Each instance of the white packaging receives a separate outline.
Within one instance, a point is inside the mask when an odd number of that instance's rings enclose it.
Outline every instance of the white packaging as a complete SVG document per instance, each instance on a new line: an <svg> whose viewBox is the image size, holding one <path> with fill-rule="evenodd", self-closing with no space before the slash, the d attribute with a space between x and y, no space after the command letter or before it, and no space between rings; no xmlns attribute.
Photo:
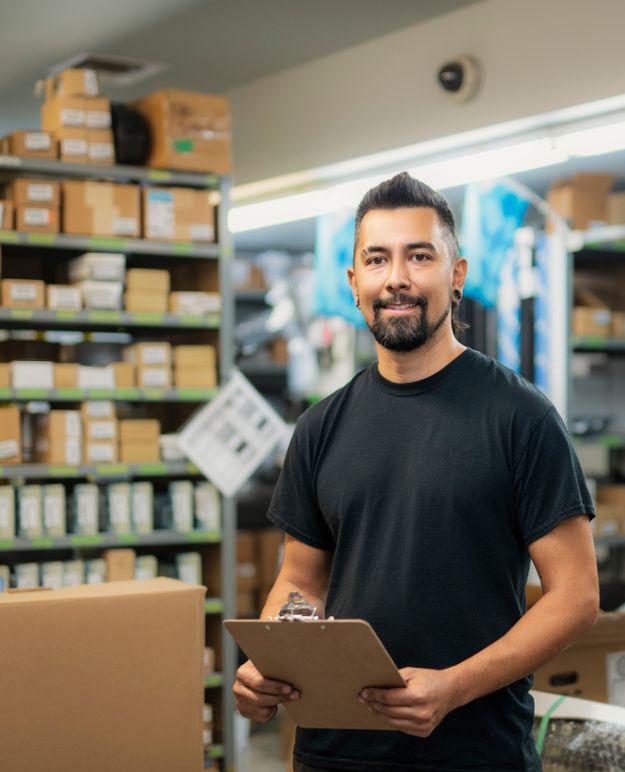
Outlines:
<svg viewBox="0 0 625 772"><path fill-rule="evenodd" d="M40 568L41 586L52 589L59 589L63 587L64 573L64 566L62 561L49 561L41 564Z"/></svg>
<svg viewBox="0 0 625 772"><path fill-rule="evenodd" d="M0 487L0 540L5 539L13 539L16 534L15 511L15 491L13 487L9 485L4 485Z"/></svg>
<svg viewBox="0 0 625 772"><path fill-rule="evenodd" d="M175 312L180 314L197 315L202 315L210 313L219 313L221 310L221 297L220 293L183 291L185 292L175 292L176 308Z"/></svg>
<svg viewBox="0 0 625 772"><path fill-rule="evenodd" d="M18 498L18 532L20 536L31 539L40 537L43 533L42 512L42 506L41 485L25 485L17 488Z"/></svg>
<svg viewBox="0 0 625 772"><path fill-rule="evenodd" d="M82 308L82 298L80 289L77 287L61 285L47 285L47 301L48 307L52 310L60 310L77 311Z"/></svg>
<svg viewBox="0 0 625 772"><path fill-rule="evenodd" d="M195 500L195 519L197 527L202 530L206 530L217 531L221 530L221 502L218 490L212 483L206 482L196 484L194 492Z"/></svg>
<svg viewBox="0 0 625 772"><path fill-rule="evenodd" d="M29 132L24 135L24 141L26 149L33 151L44 150L50 149L51 145L51 138L49 134L45 132Z"/></svg>
<svg viewBox="0 0 625 772"><path fill-rule="evenodd" d="M108 530L115 533L128 533L132 530L131 525L131 487L129 483L123 482L110 484L107 489Z"/></svg>
<svg viewBox="0 0 625 772"><path fill-rule="evenodd" d="M83 584L85 583L85 566L83 560L74 560L64 562L63 567L63 587L71 587Z"/></svg>
<svg viewBox="0 0 625 772"><path fill-rule="evenodd" d="M26 225L38 227L48 226L50 224L51 216L51 210L44 207L37 207L27 206L23 208L23 218Z"/></svg>
<svg viewBox="0 0 625 772"><path fill-rule="evenodd" d="M120 282L111 282L87 280L76 283L80 289L84 307L91 310L120 310L122 307L123 291L123 284Z"/></svg>
<svg viewBox="0 0 625 772"><path fill-rule="evenodd" d="M39 587L39 567L37 563L23 563L15 566L15 581L17 589L33 589Z"/></svg>
<svg viewBox="0 0 625 772"><path fill-rule="evenodd" d="M62 126L79 128L85 125L86 116L84 110L72 108L62 108L60 112L60 120Z"/></svg>
<svg viewBox="0 0 625 772"><path fill-rule="evenodd" d="M206 725L212 725L213 721L213 708L211 704L205 702L203 710L203 723Z"/></svg>
<svg viewBox="0 0 625 772"><path fill-rule="evenodd" d="M115 409L113 401L103 400L91 400L82 403L87 418L91 419L110 418L115 417Z"/></svg>
<svg viewBox="0 0 625 772"><path fill-rule="evenodd" d="M43 183L31 183L26 185L26 198L28 202L45 203L52 202L54 197L54 189L51 184Z"/></svg>
<svg viewBox="0 0 625 772"><path fill-rule="evenodd" d="M84 460L86 464L106 464L115 463L117 456L117 450L115 442L85 442Z"/></svg>
<svg viewBox="0 0 625 772"><path fill-rule="evenodd" d="M20 449L19 444L16 440L5 440L0 442L0 462L4 459L8 458L12 458L18 455Z"/></svg>
<svg viewBox="0 0 625 772"><path fill-rule="evenodd" d="M110 282L124 282L126 261L125 255L120 253L101 253L89 252L69 262L69 277L72 283L88 280Z"/></svg>
<svg viewBox="0 0 625 772"><path fill-rule="evenodd" d="M172 514L172 521L173 529L179 532L187 532L193 530L194 513L193 512L193 484L189 481L182 480L169 483L169 491Z"/></svg>
<svg viewBox="0 0 625 772"><path fill-rule="evenodd" d="M165 388L170 382L170 372L168 367L144 367L141 371L142 387L147 388Z"/></svg>
<svg viewBox="0 0 625 772"><path fill-rule="evenodd" d="M89 110L86 114L86 122L87 128L94 129L108 129L111 125L111 115L110 111L94 110Z"/></svg>
<svg viewBox="0 0 625 772"><path fill-rule="evenodd" d="M60 147L61 151L61 156L66 157L83 157L87 155L88 148L88 144L85 139L71 138L65 137L61 139Z"/></svg>
<svg viewBox="0 0 625 772"><path fill-rule="evenodd" d="M116 420L96 420L94 421L89 421L87 425L87 439L92 440L113 440L117 439L117 424Z"/></svg>
<svg viewBox="0 0 625 772"><path fill-rule="evenodd" d="M177 434L159 435L160 455L162 460L167 462L178 461L184 461L185 457L178 444L177 438Z"/></svg>
<svg viewBox="0 0 625 772"><path fill-rule="evenodd" d="M29 302L35 301L37 294L37 286L33 283L29 284L25 283L23 284L12 284L10 287L10 297L12 301Z"/></svg>
<svg viewBox="0 0 625 772"><path fill-rule="evenodd" d="M89 142L89 158L96 161L113 159L114 153L113 143L99 143Z"/></svg>
<svg viewBox="0 0 625 772"><path fill-rule="evenodd" d="M152 579L158 577L158 562L156 556L152 555L146 555L142 556L138 556L135 561L135 579L140 580Z"/></svg>
<svg viewBox="0 0 625 772"><path fill-rule="evenodd" d="M11 362L11 381L13 389L30 389L34 388L49 389L54 389L54 366L52 362L38 361L18 361L16 362Z"/></svg>
<svg viewBox="0 0 625 772"><path fill-rule="evenodd" d="M87 584L97 584L106 582L107 580L106 562L102 559L92 559L94 560L85 561L85 579Z"/></svg>
<svg viewBox="0 0 625 772"><path fill-rule="evenodd" d="M79 366L77 380L78 387L82 389L108 389L113 390L115 387L114 372L112 368L108 367L101 367Z"/></svg>
<svg viewBox="0 0 625 772"><path fill-rule="evenodd" d="M174 196L170 191L154 189L146 192L145 231L146 239L164 239L173 240L175 231Z"/></svg>
<svg viewBox="0 0 625 772"><path fill-rule="evenodd" d="M139 228L137 218L133 217L124 217L118 216L113 219L112 229L115 235L120 236L133 236L138 232Z"/></svg>
<svg viewBox="0 0 625 772"><path fill-rule="evenodd" d="M99 96L99 85L97 71L92 69L85 68L83 71L83 89L82 93L86 96Z"/></svg>
<svg viewBox="0 0 625 772"><path fill-rule="evenodd" d="M213 741L213 732L211 728L205 726L203 729L203 745L208 746L212 745Z"/></svg>
<svg viewBox="0 0 625 772"><path fill-rule="evenodd" d="M99 517L99 496L98 485L91 483L83 483L75 486L74 491L74 513L73 532L78 534L87 535L94 535L98 533Z"/></svg>
<svg viewBox="0 0 625 772"><path fill-rule="evenodd" d="M197 585L202 585L202 561L200 552L189 552L187 553L179 553L176 557L176 564L179 581Z"/></svg>
<svg viewBox="0 0 625 772"><path fill-rule="evenodd" d="M62 484L49 484L42 486L43 523L45 534L52 537L60 537L66 535L66 512L65 489Z"/></svg>
<svg viewBox="0 0 625 772"><path fill-rule="evenodd" d="M154 529L153 498L153 488L152 483L146 482L137 482L132 484L131 489L131 517L133 529L136 533L151 533Z"/></svg>
<svg viewBox="0 0 625 772"><path fill-rule="evenodd" d="M189 232L190 230L190 237L192 241L213 241L215 236L215 231L213 225L206 223L196 223L190 225Z"/></svg>

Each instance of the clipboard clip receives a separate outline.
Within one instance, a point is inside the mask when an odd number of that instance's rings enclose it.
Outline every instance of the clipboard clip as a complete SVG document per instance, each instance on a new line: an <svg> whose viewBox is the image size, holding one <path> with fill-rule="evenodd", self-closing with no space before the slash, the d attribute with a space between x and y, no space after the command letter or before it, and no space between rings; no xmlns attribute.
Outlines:
<svg viewBox="0 0 625 772"><path fill-rule="evenodd" d="M296 621L309 621L318 620L317 608L307 602L302 593L296 591L289 593L287 603L280 608L277 618L280 621L285 621L289 622Z"/></svg>

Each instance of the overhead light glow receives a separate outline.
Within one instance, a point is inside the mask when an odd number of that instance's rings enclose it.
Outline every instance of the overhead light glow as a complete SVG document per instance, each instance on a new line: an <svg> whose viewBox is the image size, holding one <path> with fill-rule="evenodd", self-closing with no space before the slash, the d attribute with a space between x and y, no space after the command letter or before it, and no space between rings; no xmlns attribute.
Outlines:
<svg viewBox="0 0 625 772"><path fill-rule="evenodd" d="M556 145L570 156L587 156L600 155L625 149L625 122L620 122L568 133L556 139Z"/></svg>

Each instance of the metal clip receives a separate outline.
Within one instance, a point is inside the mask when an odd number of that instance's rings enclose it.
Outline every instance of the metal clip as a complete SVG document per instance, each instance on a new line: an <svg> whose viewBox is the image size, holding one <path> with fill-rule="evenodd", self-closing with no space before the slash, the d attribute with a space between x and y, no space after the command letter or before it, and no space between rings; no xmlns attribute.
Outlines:
<svg viewBox="0 0 625 772"><path fill-rule="evenodd" d="M303 595L299 592L289 592L287 603L282 606L278 614L278 620L283 621L307 621L318 620L317 609L307 602Z"/></svg>

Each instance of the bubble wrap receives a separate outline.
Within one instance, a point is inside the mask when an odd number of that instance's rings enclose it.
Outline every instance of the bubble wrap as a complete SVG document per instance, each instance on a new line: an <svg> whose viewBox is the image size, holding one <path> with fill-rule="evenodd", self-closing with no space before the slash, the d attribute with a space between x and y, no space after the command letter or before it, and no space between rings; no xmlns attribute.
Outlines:
<svg viewBox="0 0 625 772"><path fill-rule="evenodd" d="M542 754L543 772L625 772L625 727L608 722L552 719L549 723L545 737ZM540 720L536 720L534 727L534 737L537 737Z"/></svg>

